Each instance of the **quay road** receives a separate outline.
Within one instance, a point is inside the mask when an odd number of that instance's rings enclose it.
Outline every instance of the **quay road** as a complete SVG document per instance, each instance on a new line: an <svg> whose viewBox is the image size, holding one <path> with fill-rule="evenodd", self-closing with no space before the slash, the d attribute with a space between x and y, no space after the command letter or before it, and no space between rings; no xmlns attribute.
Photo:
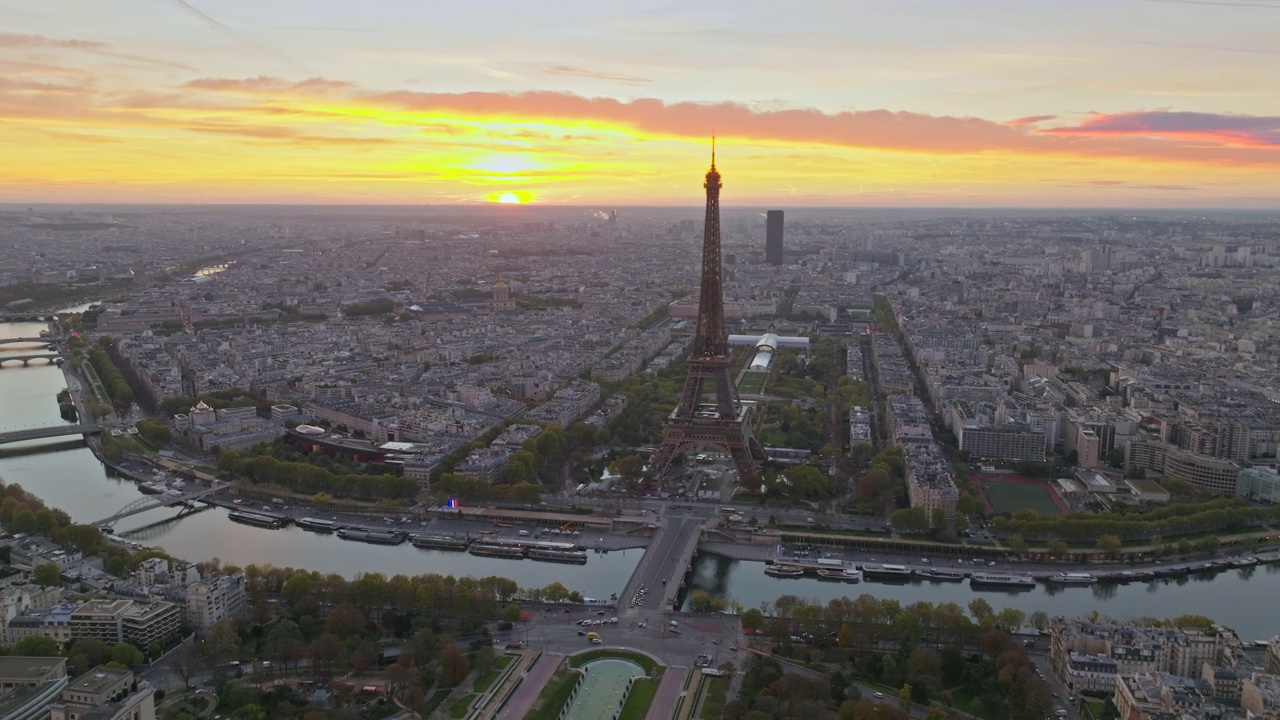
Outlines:
<svg viewBox="0 0 1280 720"><path fill-rule="evenodd" d="M607 509L642 509L660 516L667 516L675 512L683 512L689 515L702 518L723 517L722 508L732 508L735 514L741 515L747 522L755 518L761 527L766 527L771 517L782 525L806 525L811 518L827 528L866 532L885 532L886 522L880 518L849 517L841 515L819 515L815 511L786 508L762 508L748 502L723 502L683 499L636 498L614 499L549 495L544 497L544 504L534 509L552 512L566 512L573 506Z"/></svg>

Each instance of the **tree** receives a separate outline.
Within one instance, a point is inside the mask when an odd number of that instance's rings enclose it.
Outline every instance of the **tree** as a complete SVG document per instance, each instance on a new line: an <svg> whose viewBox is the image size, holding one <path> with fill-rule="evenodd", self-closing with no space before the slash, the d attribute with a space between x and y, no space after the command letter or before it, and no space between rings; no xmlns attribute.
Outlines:
<svg viewBox="0 0 1280 720"><path fill-rule="evenodd" d="M928 523L927 516L923 507L919 506L897 510L890 515L889 522L896 529L906 532L922 532L927 529Z"/></svg>
<svg viewBox="0 0 1280 720"><path fill-rule="evenodd" d="M318 637L308 646L307 654L314 666L323 666L326 675L331 674L334 663L341 660L345 649L341 640L338 636L331 633L326 633Z"/></svg>
<svg viewBox="0 0 1280 720"><path fill-rule="evenodd" d="M1099 537L1097 541L1097 548L1105 552L1109 557L1114 558L1118 557L1121 553L1123 546L1121 539L1116 534L1104 534Z"/></svg>
<svg viewBox="0 0 1280 720"><path fill-rule="evenodd" d="M61 655L59 645L53 638L41 635L33 635L22 638L14 647L13 654L19 656L44 657L55 657Z"/></svg>
<svg viewBox="0 0 1280 720"><path fill-rule="evenodd" d="M903 710L909 710L912 705L912 688L910 684L903 683L898 695L899 705Z"/></svg>
<svg viewBox="0 0 1280 720"><path fill-rule="evenodd" d="M1030 624L1037 630L1042 632L1048 629L1050 625L1050 617L1043 611L1037 610L1032 613L1030 617Z"/></svg>
<svg viewBox="0 0 1280 720"><path fill-rule="evenodd" d="M190 690L190 681L195 673L195 666L189 663L184 663L181 657L175 657L170 664L170 670L183 681L185 689Z"/></svg>
<svg viewBox="0 0 1280 720"><path fill-rule="evenodd" d="M261 708L258 705L250 703L239 708L230 716L236 720L268 720L268 714Z"/></svg>
<svg viewBox="0 0 1280 720"><path fill-rule="evenodd" d="M478 674L482 675L487 673L493 669L496 662L496 657L493 649L489 646L485 646L480 648L474 653L472 661L472 667Z"/></svg>
<svg viewBox="0 0 1280 720"><path fill-rule="evenodd" d="M1008 539L1006 543L1010 550L1020 554L1025 552L1028 546L1022 535L1018 534L1013 534Z"/></svg>
<svg viewBox="0 0 1280 720"><path fill-rule="evenodd" d="M706 591L701 589L696 589L689 595L689 604L691 608L697 612L716 612L724 610L727 606L727 601L722 598L712 595Z"/></svg>
<svg viewBox="0 0 1280 720"><path fill-rule="evenodd" d="M744 632L750 634L754 634L763 629L765 619L763 614L759 609L752 608L744 611L740 616L740 621Z"/></svg>
<svg viewBox="0 0 1280 720"><path fill-rule="evenodd" d="M126 668L141 665L144 661L144 656L141 650L130 643L122 642L115 645L111 651L111 660Z"/></svg>
<svg viewBox="0 0 1280 720"><path fill-rule="evenodd" d="M240 637L230 619L224 619L214 624L210 629L208 636L200 647L200 651L206 662L211 666L217 667L235 658L240 648Z"/></svg>
<svg viewBox="0 0 1280 720"><path fill-rule="evenodd" d="M995 617L995 625L1004 630L1010 632L1016 631L1026 623L1026 616L1023 611L1015 608L1005 608L998 612Z"/></svg>
<svg viewBox="0 0 1280 720"><path fill-rule="evenodd" d="M1060 558L1065 557L1068 550L1067 544L1061 540L1057 539L1052 539L1046 545L1046 549L1049 555L1053 557Z"/></svg>
<svg viewBox="0 0 1280 720"><path fill-rule="evenodd" d="M940 529L945 528L946 524L946 510L940 507L935 507L930 514L930 527Z"/></svg>
<svg viewBox="0 0 1280 720"><path fill-rule="evenodd" d="M169 428L163 424L154 420L147 419L136 422L136 427L140 436L150 444L156 447L162 447L169 444L172 439L172 434Z"/></svg>
<svg viewBox="0 0 1280 720"><path fill-rule="evenodd" d="M442 684L447 687L455 687L465 679L470 670L466 657L455 643L450 642L443 650L441 657Z"/></svg>
<svg viewBox="0 0 1280 720"><path fill-rule="evenodd" d="M45 587L53 587L60 586L62 582L61 569L55 562L46 562L35 567L33 573L33 579L35 583Z"/></svg>
<svg viewBox="0 0 1280 720"><path fill-rule="evenodd" d="M980 622L986 618L990 618L994 616L994 610L988 601L982 597L972 598L968 604L968 608L971 615L976 621Z"/></svg>
<svg viewBox="0 0 1280 720"><path fill-rule="evenodd" d="M515 603L511 603L504 608L501 618L505 621L514 623L520 621L522 617L522 612L520 606Z"/></svg>

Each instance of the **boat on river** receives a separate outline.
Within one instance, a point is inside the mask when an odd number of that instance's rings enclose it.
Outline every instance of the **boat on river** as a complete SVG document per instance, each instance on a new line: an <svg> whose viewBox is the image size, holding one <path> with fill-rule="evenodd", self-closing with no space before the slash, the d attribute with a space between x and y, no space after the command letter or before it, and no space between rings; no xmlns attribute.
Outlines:
<svg viewBox="0 0 1280 720"><path fill-rule="evenodd" d="M969 579L972 588L995 588L1011 590L1032 590L1036 585L1035 579L1029 575L1022 574L1008 573L974 572Z"/></svg>
<svg viewBox="0 0 1280 720"><path fill-rule="evenodd" d="M526 550L520 546L485 543L474 543L469 548L469 552L474 555L493 557L516 559L524 559Z"/></svg>
<svg viewBox="0 0 1280 720"><path fill-rule="evenodd" d="M234 521L242 523L266 528L277 529L283 527L287 522L287 518L277 516L251 512L242 510L233 510L228 513L228 518Z"/></svg>
<svg viewBox="0 0 1280 720"><path fill-rule="evenodd" d="M774 564L766 566L764 573L773 577L792 578L803 576L804 572L804 568L785 565Z"/></svg>
<svg viewBox="0 0 1280 720"><path fill-rule="evenodd" d="M376 544L397 545L405 541L406 535L403 531L395 530L367 529L348 527L337 529L337 534L340 538Z"/></svg>
<svg viewBox="0 0 1280 720"><path fill-rule="evenodd" d="M471 539L440 535L417 534L410 538L412 543L415 547L426 549L455 550L460 551L466 550L471 543Z"/></svg>
<svg viewBox="0 0 1280 720"><path fill-rule="evenodd" d="M1093 584L1098 582L1098 578L1089 573L1079 572L1060 572L1047 577L1045 582L1068 585L1080 585Z"/></svg>
<svg viewBox="0 0 1280 720"><path fill-rule="evenodd" d="M924 569L916 569L915 574L920 577L931 580L950 582L959 582L964 580L966 576L964 572L952 570L946 570L934 568L926 568Z"/></svg>
<svg viewBox="0 0 1280 720"><path fill-rule="evenodd" d="M911 569L903 565L870 563L861 565L861 570L867 578L871 579L904 582L909 581L913 573Z"/></svg>
<svg viewBox="0 0 1280 720"><path fill-rule="evenodd" d="M326 533L335 531L339 528L334 521L308 517L295 519L295 523L300 527L309 530Z"/></svg>
<svg viewBox="0 0 1280 720"><path fill-rule="evenodd" d="M528 549L527 554L528 559L573 564L586 564L587 560L587 554L585 551L571 550L562 550L539 548L534 548Z"/></svg>
<svg viewBox="0 0 1280 720"><path fill-rule="evenodd" d="M819 568L817 571L818 577L822 579L853 583L860 582L863 578L863 573L855 568Z"/></svg>

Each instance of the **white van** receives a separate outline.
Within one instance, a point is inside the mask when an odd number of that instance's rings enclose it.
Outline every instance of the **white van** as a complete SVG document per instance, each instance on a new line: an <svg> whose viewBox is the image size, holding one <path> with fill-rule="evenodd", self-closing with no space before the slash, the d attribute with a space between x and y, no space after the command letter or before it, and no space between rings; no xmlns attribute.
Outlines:
<svg viewBox="0 0 1280 720"><path fill-rule="evenodd" d="M520 530L517 534L521 537L528 537L531 533L527 530Z"/></svg>

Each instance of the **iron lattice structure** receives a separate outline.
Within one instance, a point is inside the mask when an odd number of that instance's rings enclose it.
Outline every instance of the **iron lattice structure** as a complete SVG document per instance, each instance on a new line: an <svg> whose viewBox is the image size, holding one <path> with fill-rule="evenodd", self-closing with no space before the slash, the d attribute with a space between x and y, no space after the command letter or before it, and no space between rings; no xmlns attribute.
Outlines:
<svg viewBox="0 0 1280 720"><path fill-rule="evenodd" d="M746 410L741 404L730 376L731 358L728 349L728 334L724 316L719 199L722 182L716 167L713 141L711 167L705 179L706 202L700 290L696 332L687 363L687 378L679 404L669 417L663 439L650 461L651 476L657 480L662 478L675 458L690 450L706 447L719 449L731 457L743 487L754 491L759 485L758 468L765 458L762 448L751 432Z"/></svg>

